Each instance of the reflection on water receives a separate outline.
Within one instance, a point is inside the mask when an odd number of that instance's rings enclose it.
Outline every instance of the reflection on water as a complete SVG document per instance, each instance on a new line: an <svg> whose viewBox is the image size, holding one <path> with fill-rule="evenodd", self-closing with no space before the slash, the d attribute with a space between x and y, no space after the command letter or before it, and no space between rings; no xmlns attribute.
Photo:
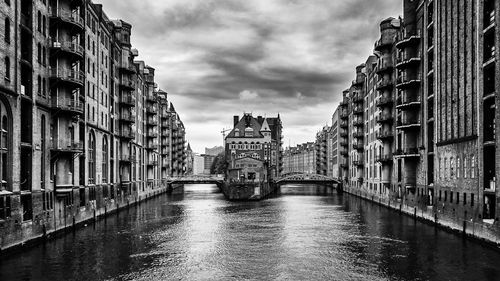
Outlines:
<svg viewBox="0 0 500 281"><path fill-rule="evenodd" d="M255 280L499 280L500 272L498 265L500 253L474 242L464 241L459 237L420 223L379 206L347 195L339 195L324 187L316 186L283 186L280 195L262 202L227 202L215 186L203 185L185 186L184 194L159 197L60 238L0 261L0 280L232 280L250 279Z"/></svg>

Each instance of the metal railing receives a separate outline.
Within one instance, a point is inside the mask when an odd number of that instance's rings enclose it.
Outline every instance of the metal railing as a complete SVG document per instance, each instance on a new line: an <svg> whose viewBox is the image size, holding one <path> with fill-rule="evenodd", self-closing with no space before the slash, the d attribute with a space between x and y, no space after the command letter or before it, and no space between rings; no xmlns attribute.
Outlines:
<svg viewBox="0 0 500 281"><path fill-rule="evenodd" d="M52 68L50 69L49 70L50 76L54 78L65 80L77 83L83 85L85 77L85 75L83 71L77 71L72 69L56 68Z"/></svg>
<svg viewBox="0 0 500 281"><path fill-rule="evenodd" d="M69 41L52 39L52 40L51 44L52 48L59 48L67 52L75 53L81 56L83 56L84 52L84 47L76 43Z"/></svg>
<svg viewBox="0 0 500 281"><path fill-rule="evenodd" d="M72 23L79 26L79 27L83 28L84 24L84 23L83 19L79 16L77 11L64 10L61 8L49 8L49 12L50 16L59 18L64 21Z"/></svg>
<svg viewBox="0 0 500 281"><path fill-rule="evenodd" d="M84 104L77 99L59 98L52 98L52 106L55 108L63 110L79 112L79 113L83 113L84 109Z"/></svg>
<svg viewBox="0 0 500 281"><path fill-rule="evenodd" d="M51 141L51 148L57 150L82 150L84 149L83 145L84 144L70 139L56 138Z"/></svg>

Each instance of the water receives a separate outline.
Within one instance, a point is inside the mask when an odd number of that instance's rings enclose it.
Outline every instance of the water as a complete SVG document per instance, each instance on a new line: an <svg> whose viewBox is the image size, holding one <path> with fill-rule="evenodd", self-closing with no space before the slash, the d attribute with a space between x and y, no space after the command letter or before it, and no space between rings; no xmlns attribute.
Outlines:
<svg viewBox="0 0 500 281"><path fill-rule="evenodd" d="M465 241L460 237L440 230L379 206L348 195L338 195L318 187L283 187L281 196L266 201L241 203L226 202L215 186L205 185L194 185L185 187L185 194L159 197L57 239L0 260L0 280L249 280L500 280L500 252L473 241Z"/></svg>

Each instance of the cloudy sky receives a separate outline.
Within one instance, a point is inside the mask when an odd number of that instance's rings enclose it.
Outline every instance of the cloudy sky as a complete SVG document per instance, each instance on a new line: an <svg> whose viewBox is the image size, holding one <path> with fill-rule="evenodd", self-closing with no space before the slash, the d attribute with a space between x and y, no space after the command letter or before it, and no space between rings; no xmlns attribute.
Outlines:
<svg viewBox="0 0 500 281"><path fill-rule="evenodd" d="M120 18L132 24L132 45L139 50L139 58L156 69L156 78L160 87L168 92L170 97L186 126L188 139L195 152L203 152L205 147L211 147L222 143L221 129L232 127L232 116L248 112L258 115L274 116L280 113L284 126L285 145L313 141L316 132L323 126L331 123L331 116L340 99L342 90L348 87L354 76L354 67L365 61L372 51L374 41L379 37L379 21L391 16L398 17L401 13L401 0L160 0L94 0L104 5L104 9L110 18Z"/></svg>

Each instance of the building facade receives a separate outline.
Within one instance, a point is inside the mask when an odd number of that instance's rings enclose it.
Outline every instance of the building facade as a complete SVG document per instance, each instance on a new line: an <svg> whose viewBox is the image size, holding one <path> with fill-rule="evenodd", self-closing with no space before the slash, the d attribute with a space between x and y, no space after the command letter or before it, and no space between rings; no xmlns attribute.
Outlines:
<svg viewBox="0 0 500 281"><path fill-rule="evenodd" d="M114 209L158 191L168 176L182 174L185 169L184 129L172 105L168 103L161 103L160 92L154 81L154 69L135 59L139 52L131 47L131 25L121 20L109 20L101 6L88 1L51 0L35 1L10 0L0 4L1 25L0 64L0 118L1 136L0 176L2 183L0 187L0 250L46 234ZM182 127L174 139L172 130ZM160 136L165 145L160 146Z"/></svg>
<svg viewBox="0 0 500 281"><path fill-rule="evenodd" d="M499 80L498 70L499 62L498 14L500 7L499 1L491 0L467 1L403 0L404 14L402 19L389 18L380 24L381 38L375 43L374 54L364 63L356 68L356 77L348 91L343 92L343 99L338 108L340 133L340 170L346 190L384 203L391 206L398 206L405 211L488 240L497 239L500 233L499 221L500 193L496 187L496 181L500 159L497 155L499 133L496 128L500 115L497 109Z"/></svg>
<svg viewBox="0 0 500 281"><path fill-rule="evenodd" d="M283 174L296 173L301 173L316 174L316 148L315 143L311 142L307 142L309 143L300 144L295 147L289 147L284 151L283 162Z"/></svg>
<svg viewBox="0 0 500 281"><path fill-rule="evenodd" d="M280 117L274 118L253 117L250 113L245 113L241 120L238 116L234 116L233 121L234 127L225 139L225 150L226 160L229 162L227 178L231 181L257 181L266 182L271 179L278 177L281 173L283 165L281 144L282 140L282 127Z"/></svg>

